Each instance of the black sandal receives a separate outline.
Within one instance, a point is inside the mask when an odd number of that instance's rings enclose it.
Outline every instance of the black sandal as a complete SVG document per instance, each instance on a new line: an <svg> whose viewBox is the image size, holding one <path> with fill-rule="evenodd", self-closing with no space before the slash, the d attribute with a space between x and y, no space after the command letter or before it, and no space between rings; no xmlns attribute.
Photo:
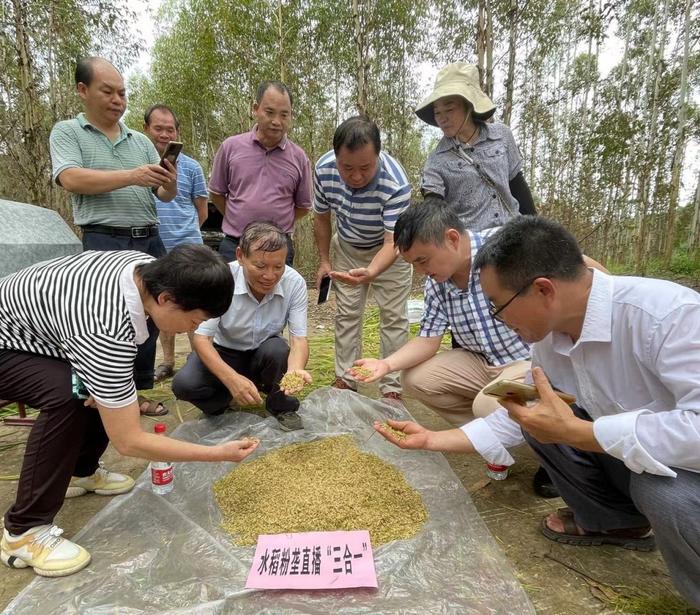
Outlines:
<svg viewBox="0 0 700 615"><path fill-rule="evenodd" d="M154 382L160 382L169 378L173 377L174 373L174 366L169 364L160 364L154 371Z"/></svg>

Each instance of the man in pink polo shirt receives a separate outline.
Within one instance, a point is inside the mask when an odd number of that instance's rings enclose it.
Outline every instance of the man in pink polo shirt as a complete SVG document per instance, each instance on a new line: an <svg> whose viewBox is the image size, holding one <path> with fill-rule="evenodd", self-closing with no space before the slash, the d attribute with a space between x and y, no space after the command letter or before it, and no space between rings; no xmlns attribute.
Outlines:
<svg viewBox="0 0 700 615"><path fill-rule="evenodd" d="M294 253L292 237L295 221L310 212L312 200L312 178L309 159L301 148L286 137L292 118L292 97L284 83L277 81L263 81L258 88L253 110L257 122L250 131L227 138L219 148L214 159L209 183L210 199L224 216L222 228L225 236L218 251L229 261L233 261L242 231L252 221L274 221L287 235L289 248L286 263L292 266Z"/></svg>

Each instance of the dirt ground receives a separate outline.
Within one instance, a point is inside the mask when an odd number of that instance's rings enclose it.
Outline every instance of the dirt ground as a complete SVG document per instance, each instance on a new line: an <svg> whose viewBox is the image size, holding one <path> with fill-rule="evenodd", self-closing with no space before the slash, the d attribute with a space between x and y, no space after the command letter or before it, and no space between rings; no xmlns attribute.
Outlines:
<svg viewBox="0 0 700 615"><path fill-rule="evenodd" d="M532 452L525 446L515 451L516 464L505 481L490 481L486 478L484 462L479 457L453 454L446 456L452 468L470 494L488 527L504 551L516 574L539 613L550 615L568 615L620 613L644 613L651 615L684 612L673 598L678 596L673 589L667 569L659 553L639 553L611 547L574 547L552 543L541 535L538 529L542 517L564 504L560 499L545 500L533 495L531 482L537 463ZM67 537L74 536L109 500L94 494L66 501L56 520ZM0 566L0 608L4 609L14 596L34 578L32 570L13 570ZM146 467L146 461L120 457L110 447L103 459L108 468L137 477ZM405 403L416 420L432 429L448 428L448 424L415 400L407 399ZM332 332L332 304L320 310L311 309L310 336ZM172 430L183 420L197 420L200 412L187 404L170 402L171 413L164 420ZM0 472L4 476L18 474L24 447L19 445L3 453ZM0 444L26 439L26 428L0 425ZM3 479L0 483L0 509L6 510L14 500L16 482ZM178 337L177 363L181 365L189 349L185 335ZM156 395L165 400L173 400L169 386L157 385ZM368 387L359 391L372 397L377 395L376 388ZM143 427L151 430L155 419L142 418ZM655 602L635 600L640 594Z"/></svg>

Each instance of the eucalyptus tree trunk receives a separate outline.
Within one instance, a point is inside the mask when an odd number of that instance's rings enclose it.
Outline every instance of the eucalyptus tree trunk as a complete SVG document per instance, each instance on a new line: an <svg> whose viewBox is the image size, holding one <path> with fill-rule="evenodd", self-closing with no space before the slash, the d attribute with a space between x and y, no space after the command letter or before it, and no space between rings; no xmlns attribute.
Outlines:
<svg viewBox="0 0 700 615"><path fill-rule="evenodd" d="M489 0L485 0L486 16L486 86L485 91L488 96L492 98L494 94L494 82L493 59L493 18L491 5Z"/></svg>
<svg viewBox="0 0 700 615"><path fill-rule="evenodd" d="M652 148L655 142L658 113L658 99L662 66L662 60L666 41L669 0L664 0L663 13L660 24L658 20L659 10L656 4L652 42L649 53L647 68L650 81L653 77L653 93L651 99L651 105L647 109L645 124L648 128L648 132L645 136L645 141L642 145L642 162L641 171L638 177L638 187L637 200L639 207L639 219L635 261L635 273L642 274L646 273L647 239L647 217L649 206L649 188L652 165ZM661 30L661 39L657 48L656 39L659 26ZM642 96L646 95L643 90Z"/></svg>
<svg viewBox="0 0 700 615"><path fill-rule="evenodd" d="M284 40L284 24L282 6L282 0L278 0L276 15L277 27L277 39L279 72L279 80L284 83L286 80L286 66Z"/></svg>
<svg viewBox="0 0 700 615"><path fill-rule="evenodd" d="M355 61L356 74L357 98L356 105L360 114L367 115L368 103L366 72L366 45L362 21L361 6L365 0L352 0L352 11L354 27Z"/></svg>
<svg viewBox="0 0 700 615"><path fill-rule="evenodd" d="M690 18L692 0L686 0L684 24L684 46L681 76L679 109L677 129L676 145L673 158L668 211L666 218L665 248L663 258L663 265L666 269L670 266L673 253L675 234L675 217L679 193L682 164L684 156L686 136L685 132L687 111L687 94Z"/></svg>
<svg viewBox="0 0 700 615"><path fill-rule="evenodd" d="M509 24L508 53L508 67L507 72L505 101L503 115L502 119L505 124L510 125L513 103L515 75L516 54L518 13L517 0L510 0L510 7L508 12Z"/></svg>
<svg viewBox="0 0 700 615"><path fill-rule="evenodd" d="M476 37L476 45L478 66L480 81L481 90L486 90L486 62L485 64L487 31L486 24L487 0L479 0L478 5L478 11Z"/></svg>
<svg viewBox="0 0 700 615"><path fill-rule="evenodd" d="M695 192L693 214L689 230L688 239L688 249L690 254L700 249L700 171L698 175Z"/></svg>
<svg viewBox="0 0 700 615"><path fill-rule="evenodd" d="M46 194L44 187L47 183L41 181L46 164L46 148L41 137L41 125L39 117L39 99L36 87L36 79L29 39L28 26L27 3L22 0L12 0L14 12L14 24L16 59L17 60L22 128L22 141L12 147L24 180L25 187L29 194L32 203L45 206L49 204L44 202Z"/></svg>

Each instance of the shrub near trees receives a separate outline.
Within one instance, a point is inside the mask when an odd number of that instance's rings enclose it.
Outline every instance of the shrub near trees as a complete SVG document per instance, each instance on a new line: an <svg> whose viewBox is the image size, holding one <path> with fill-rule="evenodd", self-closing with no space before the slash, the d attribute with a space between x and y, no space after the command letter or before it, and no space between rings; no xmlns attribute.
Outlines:
<svg viewBox="0 0 700 615"><path fill-rule="evenodd" d="M577 235L587 253L622 268L644 273L652 266L694 273L700 261L700 187L680 184L691 175L699 144L700 18L692 0L632 0L620 4L583 0L477 0L465 3L448 0L351 0L345 3L316 0L167 0L159 10L150 72L131 79L128 123L140 129L140 112L154 102L167 102L179 112L186 149L207 168L224 137L250 128L250 105L257 82L271 78L284 80L296 95L294 137L313 161L330 147L333 130L343 118L363 110L382 127L385 149L401 161L417 187L421 167L437 135L423 132L411 112L441 64L459 59L477 62L482 70L482 86L498 104L497 119L510 124L525 159L525 171L541 212L562 221ZM65 200L49 183L48 132L55 121L74 114L78 108L71 77L76 55L101 52L123 69L139 49L133 16L122 1L0 0L0 52L5 69L0 78L0 196L38 203L56 209L70 219ZM313 270L315 253L309 217L301 222L296 240L300 260ZM616 36L620 53L605 78L600 68L612 60L600 57L610 36Z"/></svg>

